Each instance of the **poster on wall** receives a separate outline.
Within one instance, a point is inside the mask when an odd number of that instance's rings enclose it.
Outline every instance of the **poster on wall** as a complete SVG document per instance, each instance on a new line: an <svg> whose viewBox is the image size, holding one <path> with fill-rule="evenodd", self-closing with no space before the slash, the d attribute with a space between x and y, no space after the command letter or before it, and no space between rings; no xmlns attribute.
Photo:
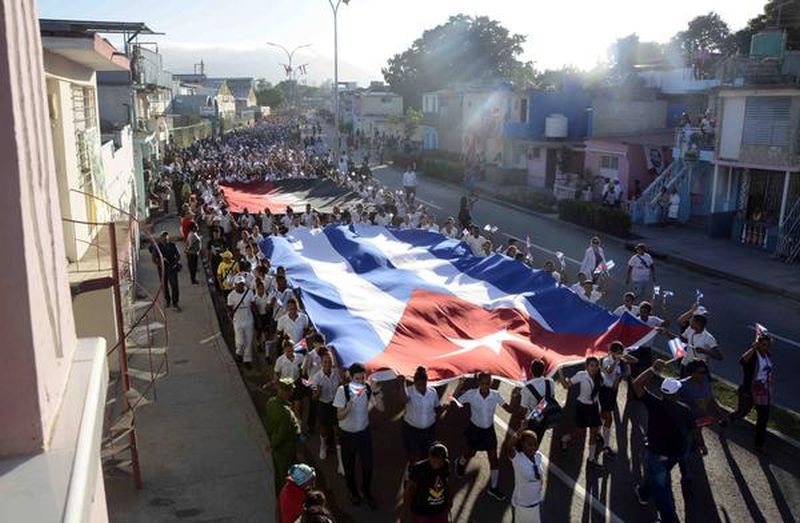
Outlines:
<svg viewBox="0 0 800 523"><path fill-rule="evenodd" d="M660 147L654 146L643 145L648 171L654 174L660 174L664 167L664 156Z"/></svg>

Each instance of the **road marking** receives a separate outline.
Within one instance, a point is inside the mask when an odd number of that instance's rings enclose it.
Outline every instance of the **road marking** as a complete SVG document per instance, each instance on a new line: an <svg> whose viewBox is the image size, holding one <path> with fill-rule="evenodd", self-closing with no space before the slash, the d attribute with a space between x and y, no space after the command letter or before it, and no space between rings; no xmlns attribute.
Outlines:
<svg viewBox="0 0 800 523"><path fill-rule="evenodd" d="M531 242L531 246L555 256L556 252L539 245ZM519 242L524 245L526 243L525 240L519 238L504 232L502 234L508 238L513 239ZM578 260L565 255L564 259L573 263L580 266L582 262Z"/></svg>
<svg viewBox="0 0 800 523"><path fill-rule="evenodd" d="M549 470L569 488L573 490L578 496L588 501L592 509L604 517L606 521L610 521L613 523L624 523L624 520L611 511L610 509L595 497L587 492L584 487L576 482L565 472L554 464L552 464L546 456L542 455L542 460L545 467ZM509 430L508 424L495 413L494 420L497 425L506 432Z"/></svg>
<svg viewBox="0 0 800 523"><path fill-rule="evenodd" d="M432 207L439 210L443 210L443 207L437 205L431 202L429 202L420 198L415 198L415 200L429 207Z"/></svg>

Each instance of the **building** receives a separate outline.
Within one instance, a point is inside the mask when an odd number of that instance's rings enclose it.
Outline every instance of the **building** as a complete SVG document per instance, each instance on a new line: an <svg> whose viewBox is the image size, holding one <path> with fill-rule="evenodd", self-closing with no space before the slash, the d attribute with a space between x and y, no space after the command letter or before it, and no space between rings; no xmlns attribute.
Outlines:
<svg viewBox="0 0 800 523"><path fill-rule="evenodd" d="M239 78L226 78L224 79L235 99L235 109L237 118L241 120L254 119L256 110L258 105L256 96L254 78L241 77Z"/></svg>
<svg viewBox="0 0 800 523"><path fill-rule="evenodd" d="M127 74L130 70L129 60L98 34L55 21L42 20L42 49L60 204L63 226L66 257L71 263L82 259L98 232L95 227L86 223L97 223L116 220L120 215L107 205L97 203L99 198L126 212L132 211L136 205L136 196L131 128L126 125L104 134L101 129L97 93L97 76L99 72L120 73Z"/></svg>
<svg viewBox="0 0 800 523"><path fill-rule="evenodd" d="M235 127L237 122L237 101L225 78L209 78L204 74L204 62L200 61L200 72L189 74L174 74L173 90L178 94L174 96L172 109L174 114L211 120L214 135L227 131ZM249 95L244 98L249 101Z"/></svg>
<svg viewBox="0 0 800 523"><path fill-rule="evenodd" d="M404 128L403 117L404 113L402 96L385 90L381 87L374 85L369 89L355 94L352 98L352 117L353 133L357 132L364 136L371 137L377 135L395 136L400 137L404 135Z"/></svg>
<svg viewBox="0 0 800 523"><path fill-rule="evenodd" d="M60 225L63 202L71 211L89 214L87 202L77 199L64 202L64 166L70 153L71 180L96 181L96 172L79 170L87 166L79 152L90 150L99 156L100 138L96 110L95 74L98 69L125 70L128 60L115 54L111 45L98 37L84 38L40 36L35 3L29 0L10 2L0 1L0 27L28 29L0 31L0 136L0 155L3 159L4 188L0 193L0 236L14 247L14 263L9 264L0 283L0 308L5 316L0 328L6 346L0 374L0 418L4 423L0 435L0 467L3 471L0 493L4 521L108 521L101 461L101 441L108 382L106 343L100 338L80 338L76 335L66 264L68 242Z"/></svg>

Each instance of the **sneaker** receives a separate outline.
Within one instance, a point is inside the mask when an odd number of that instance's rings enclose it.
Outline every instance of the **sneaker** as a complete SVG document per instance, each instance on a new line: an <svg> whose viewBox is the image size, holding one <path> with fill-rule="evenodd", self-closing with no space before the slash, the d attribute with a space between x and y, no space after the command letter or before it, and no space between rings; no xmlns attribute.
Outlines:
<svg viewBox="0 0 800 523"><path fill-rule="evenodd" d="M327 457L327 447L324 443L320 445L319 455L319 459L324 461Z"/></svg>
<svg viewBox="0 0 800 523"><path fill-rule="evenodd" d="M487 491L488 494L494 498L499 501L505 501L506 499L506 495L501 491L497 488L489 488Z"/></svg>
<svg viewBox="0 0 800 523"><path fill-rule="evenodd" d="M641 489L641 485L637 485L634 489L634 493L636 498L638 502L641 506L646 506L648 505L648 501L647 497L642 494Z"/></svg>
<svg viewBox="0 0 800 523"><path fill-rule="evenodd" d="M456 475L458 478L462 478L465 476L466 470L466 464L462 464L459 460L458 462L457 460L455 470Z"/></svg>

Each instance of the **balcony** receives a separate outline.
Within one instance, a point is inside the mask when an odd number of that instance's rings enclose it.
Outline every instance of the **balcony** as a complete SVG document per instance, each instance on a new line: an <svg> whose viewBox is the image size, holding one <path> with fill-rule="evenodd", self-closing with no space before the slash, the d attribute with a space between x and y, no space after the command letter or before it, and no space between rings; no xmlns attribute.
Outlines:
<svg viewBox="0 0 800 523"><path fill-rule="evenodd" d="M697 160L709 162L714 159L715 141L716 135L714 130L704 132L701 128L694 127L690 128L686 127L680 127L675 130L675 155L688 160Z"/></svg>

